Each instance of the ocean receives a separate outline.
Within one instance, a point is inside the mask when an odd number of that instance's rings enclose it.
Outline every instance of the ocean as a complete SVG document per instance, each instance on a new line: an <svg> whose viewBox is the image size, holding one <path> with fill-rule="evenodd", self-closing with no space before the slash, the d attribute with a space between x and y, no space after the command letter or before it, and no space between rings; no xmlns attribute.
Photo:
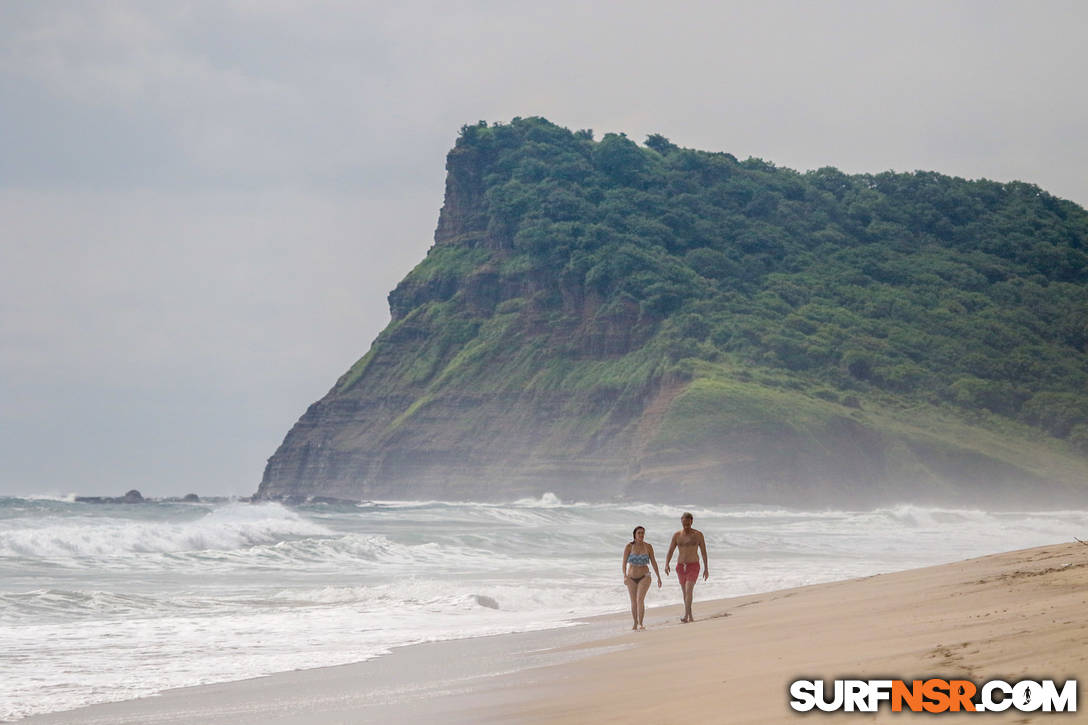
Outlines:
<svg viewBox="0 0 1088 725"><path fill-rule="evenodd" d="M696 617L698 601L904 569L1088 536L1088 511L994 513L901 506L871 511L802 512L774 508L565 503L547 494L540 499L503 503L388 502L290 507L222 500L202 503L88 504L49 498L0 498L0 705L0 721L152 694L167 688L243 679L268 673L356 662L382 656L394 647L416 643L565 626L586 615L630 611L620 568L622 551L636 525L644 525L662 569L669 539L687 509L709 544L711 578L696 587ZM679 602L675 577L665 577L664 589L650 588L648 607Z"/></svg>

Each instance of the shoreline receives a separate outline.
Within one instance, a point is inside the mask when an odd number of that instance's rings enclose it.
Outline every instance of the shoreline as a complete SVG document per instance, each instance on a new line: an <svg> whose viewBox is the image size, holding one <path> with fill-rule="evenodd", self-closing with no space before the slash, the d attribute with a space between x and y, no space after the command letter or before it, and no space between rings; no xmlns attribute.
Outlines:
<svg viewBox="0 0 1088 725"><path fill-rule="evenodd" d="M679 603L647 610L647 632L627 630L629 612L580 619L577 626L397 647L391 654L361 663L280 673L252 679L169 690L154 696L34 716L17 721L29 725L153 723L231 723L312 723L423 722L440 719L445 722L678 722L692 717L732 723L769 722L801 716L788 708L788 682L800 678L960 676L978 682L988 679L1071 678L1088 671L1088 627L1083 616L1088 598L1088 549L1077 543L1038 547L916 569L725 599L699 601L697 587L694 624L679 625ZM1032 722L1032 712L989 716L994 721ZM875 720L907 716L881 711Z"/></svg>
<svg viewBox="0 0 1088 725"><path fill-rule="evenodd" d="M301 724L315 722L386 723L405 709L421 715L420 701L476 693L495 680L577 660L598 650L623 649L627 644L599 644L623 629L616 622L626 621L630 613L614 613L574 618L569 625L534 630L393 646L388 654L359 662L278 672L244 679L167 689L157 694L116 701L91 704L67 710L38 714L10 722L22 725L110 725L154 723L178 723L238 725L269 722ZM331 720L313 720L314 708L326 708ZM336 719L338 713L350 713L345 720Z"/></svg>

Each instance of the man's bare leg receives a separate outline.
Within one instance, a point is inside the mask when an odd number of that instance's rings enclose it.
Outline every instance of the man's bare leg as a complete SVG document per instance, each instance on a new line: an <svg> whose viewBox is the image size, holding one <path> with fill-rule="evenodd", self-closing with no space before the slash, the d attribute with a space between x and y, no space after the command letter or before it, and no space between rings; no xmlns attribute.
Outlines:
<svg viewBox="0 0 1088 725"><path fill-rule="evenodd" d="M680 621L686 624L689 620L690 607L688 601L687 586L685 582L681 581L680 583L682 596L685 606L685 614Z"/></svg>
<svg viewBox="0 0 1088 725"><path fill-rule="evenodd" d="M695 580L689 580L684 583L683 588L685 611L685 616L683 621L690 622L694 620L692 610L693 596L693 592L695 584Z"/></svg>

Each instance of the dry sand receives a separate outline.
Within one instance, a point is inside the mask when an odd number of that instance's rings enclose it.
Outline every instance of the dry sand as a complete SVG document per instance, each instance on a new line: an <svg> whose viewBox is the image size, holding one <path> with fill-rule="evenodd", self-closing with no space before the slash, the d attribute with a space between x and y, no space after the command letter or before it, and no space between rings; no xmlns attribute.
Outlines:
<svg viewBox="0 0 1088 725"><path fill-rule="evenodd" d="M879 678L925 679L932 676L974 680L1071 679L1088 673L1088 547L1074 543L1017 551L940 566L724 600L700 602L696 587L695 623L679 625L679 607L665 607L647 613L647 632L627 632L628 617L595 618L588 627L409 647L376 661L343 667L287 673L242 682L170 691L159 697L93 707L31 719L24 723L186 723L244 725L251 723L480 723L774 723L792 719L856 723L913 721L919 717L943 723L969 720L977 714L914 715L907 713L849 714L795 713L789 707L788 684L796 679ZM1080 712L1068 714L1010 712L984 715L984 722L1088 722L1088 700ZM720 559L715 570L729 565Z"/></svg>

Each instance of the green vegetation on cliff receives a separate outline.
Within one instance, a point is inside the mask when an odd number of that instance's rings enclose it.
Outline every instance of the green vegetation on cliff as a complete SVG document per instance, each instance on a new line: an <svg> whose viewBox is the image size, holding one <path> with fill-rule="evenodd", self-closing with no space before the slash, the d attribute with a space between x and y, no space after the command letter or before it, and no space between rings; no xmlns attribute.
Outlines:
<svg viewBox="0 0 1088 725"><path fill-rule="evenodd" d="M633 377L696 369L687 360L704 360L775 386L806 390L834 401L869 395L955 407L972 416L984 411L1021 421L1088 448L1088 213L1029 184L970 181L929 172L848 176L830 167L802 174L755 159L681 149L656 134L641 148L622 135L607 134L600 142L537 118L465 127L448 163L452 176L467 166L478 177L486 211L455 239L443 240L389 297L396 316L425 318L436 337L420 376L445 374L447 383L470 381L443 367L456 347L455 369L477 358L493 366L507 334L522 337L532 318L552 325L597 323L605 334L621 336L616 323L634 328L630 344L604 345L602 359L639 349L639 362L580 369L579 384L625 386ZM593 342L579 339L574 347L551 349L551 364L541 371L539 353L508 358L498 385L558 385L563 361L584 359ZM475 276L485 276L496 310L484 300L455 299ZM593 320L569 319L580 295L593 298ZM530 297L503 297L504 289L529 293Z"/></svg>
<svg viewBox="0 0 1088 725"><path fill-rule="evenodd" d="M478 460L487 444L520 445L509 460L608 460L618 478L688 480L705 488L736 474L777 501L815 459L830 461L848 446L858 448L846 469L829 465L823 479L850 479L849 486L929 481L938 489L964 478L1078 479L1088 441L1088 212L1024 182L968 181L931 172L848 175L829 167L801 174L763 161L681 148L655 134L642 147L622 135L569 131L537 117L502 124L465 126L448 158L446 198L432 250L389 296L393 322L317 408L330 409L353 399L372 413L319 436L315 416L292 445L329 446L345 454L336 475L365 489L393 469L382 450L442 451L445 460ZM276 490L276 475L303 476L310 462L277 468L275 456L261 489ZM347 455L367 446L366 473L351 474ZM684 465L700 469L702 478L677 474ZM768 444L790 440L788 456Z"/></svg>

